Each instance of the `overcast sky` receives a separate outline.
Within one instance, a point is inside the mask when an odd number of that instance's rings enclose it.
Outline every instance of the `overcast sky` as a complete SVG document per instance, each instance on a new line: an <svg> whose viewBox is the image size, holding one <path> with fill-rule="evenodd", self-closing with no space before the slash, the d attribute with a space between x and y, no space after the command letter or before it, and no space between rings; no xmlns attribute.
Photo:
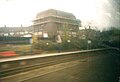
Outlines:
<svg viewBox="0 0 120 82"><path fill-rule="evenodd" d="M28 26L32 25L32 19L33 21L39 11L40 12L49 9L55 9L64 11L72 13L76 16L76 18L81 20L84 23L82 24L86 24L85 21L90 22L92 22L92 25L98 26L98 29L103 29L101 28L111 26L110 23L111 25L112 16L111 11L115 11L116 10L112 9L112 5L110 4L108 0L0 0L0 27L4 26L5 25L9 27L10 26L20 26L22 24L24 26ZM116 21L120 21L120 19L117 17L116 16ZM119 12L115 12L118 14L115 14L120 16L120 14ZM109 9L109 11L105 12L107 11L104 9ZM113 24L112 24L113 26L115 25Z"/></svg>

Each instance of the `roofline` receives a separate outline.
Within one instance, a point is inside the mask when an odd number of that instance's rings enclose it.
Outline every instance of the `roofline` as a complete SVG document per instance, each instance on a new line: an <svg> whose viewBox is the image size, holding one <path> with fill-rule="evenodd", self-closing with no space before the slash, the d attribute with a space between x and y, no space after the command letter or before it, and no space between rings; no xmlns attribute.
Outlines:
<svg viewBox="0 0 120 82"><path fill-rule="evenodd" d="M49 9L42 11L37 14L38 15L40 15L41 13L41 15L46 12L49 11L61 12L75 16L72 14L74 13L66 12L61 10L53 9Z"/></svg>
<svg viewBox="0 0 120 82"><path fill-rule="evenodd" d="M39 25L47 23L52 23L53 22L66 24L77 25L79 26L79 24L71 23L66 22L54 21L44 21L46 22L36 23L38 24L33 24L33 26Z"/></svg>
<svg viewBox="0 0 120 82"><path fill-rule="evenodd" d="M74 19L65 17L53 15L48 15L43 17L37 18L34 20L33 21L33 22L37 20L38 20L49 17L54 17L66 19L71 20L77 20L79 19Z"/></svg>

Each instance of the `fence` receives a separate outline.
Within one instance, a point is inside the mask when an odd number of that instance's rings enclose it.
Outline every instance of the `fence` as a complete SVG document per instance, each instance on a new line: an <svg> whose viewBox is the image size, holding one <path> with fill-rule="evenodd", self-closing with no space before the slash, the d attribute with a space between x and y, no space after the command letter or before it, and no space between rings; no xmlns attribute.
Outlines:
<svg viewBox="0 0 120 82"><path fill-rule="evenodd" d="M32 37L0 37L0 44L30 44L31 42Z"/></svg>

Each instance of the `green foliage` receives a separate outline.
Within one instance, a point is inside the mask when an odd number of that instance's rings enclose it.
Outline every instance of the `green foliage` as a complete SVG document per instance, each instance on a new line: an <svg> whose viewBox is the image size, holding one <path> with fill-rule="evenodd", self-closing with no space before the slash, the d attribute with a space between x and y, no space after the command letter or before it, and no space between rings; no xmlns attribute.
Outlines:
<svg viewBox="0 0 120 82"><path fill-rule="evenodd" d="M103 30L101 33L99 39L100 37L102 41L106 43L105 44L109 45L110 46L116 47L120 47L120 29L114 28L116 27L112 27L107 30Z"/></svg>
<svg viewBox="0 0 120 82"><path fill-rule="evenodd" d="M107 30L103 30L101 33L101 35L106 36L113 36L120 35L120 29L114 28L116 27L112 27Z"/></svg>
<svg viewBox="0 0 120 82"><path fill-rule="evenodd" d="M37 43L33 44L33 48L35 49L48 50L55 50L57 45L53 42L49 41L39 41L39 43Z"/></svg>
<svg viewBox="0 0 120 82"><path fill-rule="evenodd" d="M63 42L59 44L51 41L40 41L39 43L33 44L33 48L36 49L45 50L49 51L54 50L58 51L59 50L63 51L76 50L80 50L87 49L87 46L88 44L86 39L82 40L83 39L71 39L70 42L64 41ZM98 44L97 46L98 43L96 41L92 41L91 49L92 48L97 48Z"/></svg>

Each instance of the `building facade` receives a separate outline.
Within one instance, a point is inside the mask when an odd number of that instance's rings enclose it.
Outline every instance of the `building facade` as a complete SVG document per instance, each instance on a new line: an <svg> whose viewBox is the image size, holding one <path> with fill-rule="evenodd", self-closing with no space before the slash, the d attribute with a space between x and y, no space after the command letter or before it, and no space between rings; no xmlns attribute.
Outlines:
<svg viewBox="0 0 120 82"><path fill-rule="evenodd" d="M2 37L6 36L13 37L25 37L29 35L32 35L33 33L33 27L29 26L30 27L21 27L23 26L19 27L8 27L4 26L6 27L0 27L0 36L4 36Z"/></svg>
<svg viewBox="0 0 120 82"><path fill-rule="evenodd" d="M92 29L83 29L79 30L79 39L90 39L90 40L94 39L97 35L98 32L96 30Z"/></svg>
<svg viewBox="0 0 120 82"><path fill-rule="evenodd" d="M80 24L81 26L81 21L77 19L76 18L72 13L70 13L62 11L51 9L38 13L35 19L34 21L33 19L34 26L33 24L34 30L34 35L38 35L36 36L45 38L49 37L47 38L52 38L58 34L58 32L61 36L65 36L68 35L72 37L72 36L75 37L77 36L77 32L79 29Z"/></svg>

